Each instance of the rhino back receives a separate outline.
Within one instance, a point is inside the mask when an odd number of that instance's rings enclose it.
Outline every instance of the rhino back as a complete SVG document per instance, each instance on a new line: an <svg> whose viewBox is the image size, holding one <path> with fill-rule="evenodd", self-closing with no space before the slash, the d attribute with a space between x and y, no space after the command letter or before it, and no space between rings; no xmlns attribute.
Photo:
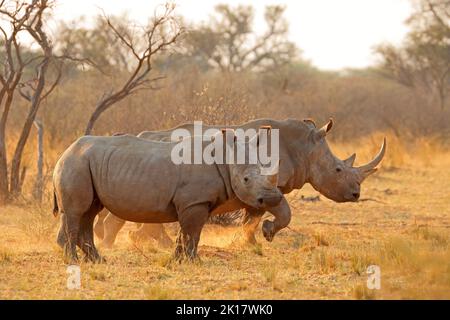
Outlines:
<svg viewBox="0 0 450 320"><path fill-rule="evenodd" d="M93 182L94 188L99 199L106 208L118 216L129 220L140 221L150 215L165 213L173 216L174 210L171 200L178 185L179 169L170 160L171 144L151 142L131 136L122 136L118 137L91 137L90 147L86 149L85 154L88 159Z"/></svg>
<svg viewBox="0 0 450 320"><path fill-rule="evenodd" d="M220 129L225 128L235 129L240 128L246 130L251 128L257 130L262 126L270 126L275 129L279 129L280 133L279 150L280 154L279 181L279 186L283 193L288 193L297 188L301 188L305 182L306 178L305 172L306 168L302 163L299 163L300 157L297 155L306 154L309 148L307 137L310 131L308 127L303 121L295 119L277 120L266 118L249 121L241 125L207 125L203 124L203 131L212 128ZM171 137L172 131L176 129L185 129L194 134L194 127L193 123L186 123L171 129L160 131L143 131L138 136L144 139L154 141L170 141Z"/></svg>

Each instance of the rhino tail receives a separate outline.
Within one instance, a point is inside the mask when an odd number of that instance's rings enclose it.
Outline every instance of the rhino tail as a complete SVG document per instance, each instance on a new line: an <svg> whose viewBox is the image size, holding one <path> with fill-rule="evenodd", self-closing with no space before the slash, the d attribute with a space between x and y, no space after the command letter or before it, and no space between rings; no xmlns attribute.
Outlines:
<svg viewBox="0 0 450 320"><path fill-rule="evenodd" d="M53 215L56 217L58 215L59 211L59 209L57 201L56 193L54 190L53 195Z"/></svg>

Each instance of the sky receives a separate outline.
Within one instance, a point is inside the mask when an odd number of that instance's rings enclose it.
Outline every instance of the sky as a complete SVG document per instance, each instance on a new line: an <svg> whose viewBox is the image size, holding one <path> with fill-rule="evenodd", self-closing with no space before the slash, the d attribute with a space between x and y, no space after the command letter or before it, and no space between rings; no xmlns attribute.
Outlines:
<svg viewBox="0 0 450 320"><path fill-rule="evenodd" d="M408 30L404 23L413 10L409 0L293 0L289 1L261 0L256 1L232 0L179 0L174 1L177 5L176 13L185 17L188 21L195 22L207 21L209 17L214 11L214 6L220 3L226 3L232 6L240 4L252 5L256 8L255 21L255 30L262 33L264 29L264 21L263 17L265 5L282 4L286 6L285 16L290 24L289 39L297 44L302 51L302 56L317 67L326 70L337 70L347 68L362 68L375 64L377 57L373 53L373 46L385 42L397 44L401 42ZM156 6L166 2L162 0L58 0L55 10L55 19L72 20L82 15L89 17L97 15L102 9L108 14L119 14L125 11L132 18L144 24L153 13Z"/></svg>

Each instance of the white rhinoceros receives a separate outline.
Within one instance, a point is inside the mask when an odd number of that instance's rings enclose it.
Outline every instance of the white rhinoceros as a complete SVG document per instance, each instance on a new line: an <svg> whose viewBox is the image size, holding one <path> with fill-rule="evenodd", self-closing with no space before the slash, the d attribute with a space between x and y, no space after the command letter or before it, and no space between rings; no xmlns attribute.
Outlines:
<svg viewBox="0 0 450 320"><path fill-rule="evenodd" d="M280 157L279 177L278 186L283 193L287 194L293 190L302 188L304 184L309 183L318 191L328 198L337 202L343 202L358 201L360 194L360 186L364 179L376 171L376 167L381 161L384 156L386 148L386 139L384 139L381 149L372 161L360 167L353 167L356 155L354 154L345 160L341 160L334 156L325 139L333 124L331 120L321 128L316 128L315 122L309 119L302 120L290 119L285 120L257 119L238 126L227 126L233 129L241 128L245 130L250 128L257 129L263 127L269 127L280 130L280 139L279 143ZM105 212L98 221L96 227L96 234L103 239L103 244L108 247L113 244L117 234L124 224L124 220ZM255 232L265 210L247 209L245 213L243 227L246 240L250 243L256 243ZM194 126L191 122L171 129L162 131L145 131L139 134L140 138L156 141L170 141L172 132L181 128L194 132ZM170 238L166 234L162 225L146 224L139 229L138 233L157 239L164 243L170 242ZM275 227L270 221L265 221L263 225L263 233L267 240L272 241ZM277 228L286 226L290 218L290 212L276 212L277 217L285 217L283 224L281 218L277 220L281 223ZM220 128L224 126L204 126L203 129Z"/></svg>
<svg viewBox="0 0 450 320"><path fill-rule="evenodd" d="M271 206L280 207L280 211L285 211L286 201L279 203L284 197L277 187L278 173L262 175L260 164L230 164L217 162L210 164L176 164L172 161L171 152L177 143L148 141L131 135L110 137L85 136L80 138L65 151L55 166L53 178L55 204L54 213L62 216L57 242L64 250L69 261L77 261L76 245L80 247L90 261L100 261L101 258L94 244L93 233L93 224L95 217L103 207L121 219L143 223L159 223L180 222L181 230L177 242L175 257L180 259L186 256L191 259L196 257L198 243L203 226L211 214L229 211L244 207L264 210ZM236 143L232 140L231 147L235 147Z"/></svg>

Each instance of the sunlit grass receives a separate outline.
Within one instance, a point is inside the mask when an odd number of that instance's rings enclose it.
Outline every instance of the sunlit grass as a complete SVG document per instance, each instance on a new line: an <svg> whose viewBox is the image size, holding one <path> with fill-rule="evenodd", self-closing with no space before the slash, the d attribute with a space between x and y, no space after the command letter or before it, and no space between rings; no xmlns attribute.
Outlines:
<svg viewBox="0 0 450 320"><path fill-rule="evenodd" d="M31 203L0 208L0 280L0 298L11 299L201 299L205 298L218 299L399 299L450 299L450 226L449 171L450 157L436 147L432 141L420 141L407 145L388 136L388 151L386 159L377 173L365 181L362 187L362 197L378 200L347 204L337 204L320 196L320 201L310 202L300 200L301 195L316 196L316 192L309 186L288 195L294 213L290 228L282 231L271 243L265 241L259 228L257 235L258 245L243 245L240 227L226 228L207 225L202 235L200 250L201 261L180 264L172 259L173 248L160 248L155 241L130 241L127 232L135 227L128 224L119 235L116 245L111 249L100 249L108 263L97 265L81 262L81 290L70 291L66 287L67 276L60 249L55 243L58 221L51 213L51 204L46 202L42 207ZM358 162L363 163L377 151L381 138L355 141L351 146L332 145L338 154L347 155L352 151L358 151ZM367 289L367 268L371 265L378 265L381 271L381 290ZM170 236L175 240L177 228L170 226L168 230Z"/></svg>

